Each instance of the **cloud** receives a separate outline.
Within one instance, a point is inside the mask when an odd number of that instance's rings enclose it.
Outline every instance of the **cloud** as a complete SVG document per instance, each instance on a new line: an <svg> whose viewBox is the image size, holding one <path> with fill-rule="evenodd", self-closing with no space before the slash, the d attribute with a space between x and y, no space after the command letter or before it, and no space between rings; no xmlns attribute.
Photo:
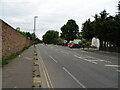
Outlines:
<svg viewBox="0 0 120 90"><path fill-rule="evenodd" d="M79 26L81 31L81 26L83 22L89 18L93 19L92 15L93 17L96 13L100 13L102 10L106 9L109 14L115 15L115 12L117 12L117 4L119 0L1 0L0 3L0 12L2 12L2 14L0 14L3 20L4 20L8 23L15 28L19 26L23 30L32 32L33 30L33 22L34 16L38 16L37 21L37 36L41 38L44 33L48 30L56 30L60 31L60 27L66 23L68 19L72 19L76 20L76 22Z"/></svg>

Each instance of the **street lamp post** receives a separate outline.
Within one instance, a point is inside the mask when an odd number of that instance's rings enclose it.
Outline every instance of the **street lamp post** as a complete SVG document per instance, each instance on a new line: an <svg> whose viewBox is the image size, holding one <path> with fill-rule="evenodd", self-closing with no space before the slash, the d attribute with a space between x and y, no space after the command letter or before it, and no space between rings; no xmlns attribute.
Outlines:
<svg viewBox="0 0 120 90"><path fill-rule="evenodd" d="M34 44L35 46L35 42L36 34L35 36L36 28L36 18L38 18L38 16L35 16L34 19Z"/></svg>

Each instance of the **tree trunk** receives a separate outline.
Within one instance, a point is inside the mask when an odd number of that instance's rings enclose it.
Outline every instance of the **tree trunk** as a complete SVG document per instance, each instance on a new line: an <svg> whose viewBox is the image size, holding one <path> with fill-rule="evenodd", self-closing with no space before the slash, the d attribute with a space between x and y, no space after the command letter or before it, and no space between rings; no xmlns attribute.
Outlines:
<svg viewBox="0 0 120 90"><path fill-rule="evenodd" d="M100 45L99 50L102 50L103 48L103 41L104 40L100 39Z"/></svg>

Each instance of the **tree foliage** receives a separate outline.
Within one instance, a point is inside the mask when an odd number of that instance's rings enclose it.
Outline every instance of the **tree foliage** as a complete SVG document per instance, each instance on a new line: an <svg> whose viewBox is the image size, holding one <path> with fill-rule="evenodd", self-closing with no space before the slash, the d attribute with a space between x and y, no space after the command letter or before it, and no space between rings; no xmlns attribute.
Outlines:
<svg viewBox="0 0 120 90"><path fill-rule="evenodd" d="M52 30L50 30L46 32L43 36L43 42L49 44L57 44L57 40L59 37L59 32Z"/></svg>
<svg viewBox="0 0 120 90"><path fill-rule="evenodd" d="M62 38L58 38L57 41L57 45L64 45L64 40Z"/></svg>
<svg viewBox="0 0 120 90"><path fill-rule="evenodd" d="M77 38L77 33L79 32L79 28L75 21L71 19L72 20L68 20L68 22L64 25L61 27L61 32L62 30L61 37L62 38L64 39L67 40L68 43L70 40L73 40Z"/></svg>
<svg viewBox="0 0 120 90"><path fill-rule="evenodd" d="M81 40L79 43L79 45L83 48L89 48L90 47L90 43L86 40Z"/></svg>
<svg viewBox="0 0 120 90"><path fill-rule="evenodd" d="M86 22L82 24L82 33L81 33L83 38L86 39L92 39L90 38L94 37L93 26L93 22L90 21L90 19L86 20L88 21L84 21Z"/></svg>
<svg viewBox="0 0 120 90"><path fill-rule="evenodd" d="M94 18L96 18L92 21L91 22L89 18L84 24L83 22L82 31L83 38L88 39L92 39L92 37L96 37L100 39L100 50L102 49L106 49L108 50L109 48L114 49L115 49L115 48L120 46L120 34L119 36L120 30L120 2L119 0L118 7L118 14L117 14L114 16L109 15L106 11L107 10L104 10L100 13L99 14L95 14Z"/></svg>
<svg viewBox="0 0 120 90"><path fill-rule="evenodd" d="M43 41L38 38L37 37L34 33L26 32L20 30L20 27L17 27L16 30L18 32L27 38L34 42L35 40L35 43L43 43L41 42Z"/></svg>
<svg viewBox="0 0 120 90"><path fill-rule="evenodd" d="M120 2L119 0L118 7L118 13L120 16Z"/></svg>

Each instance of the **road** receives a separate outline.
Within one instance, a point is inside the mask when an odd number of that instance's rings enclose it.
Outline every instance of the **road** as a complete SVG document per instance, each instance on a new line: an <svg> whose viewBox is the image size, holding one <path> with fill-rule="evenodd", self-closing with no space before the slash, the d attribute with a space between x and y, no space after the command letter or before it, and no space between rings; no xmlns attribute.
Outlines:
<svg viewBox="0 0 120 90"><path fill-rule="evenodd" d="M40 66L41 74L42 80L44 82L46 79L46 86L45 83L41 83L43 84L43 87L54 88L118 88L118 73L120 72L118 69L118 58L117 54L113 55L109 55L105 54L92 52L84 51L80 49L71 49L67 47L60 46L54 45L47 45L47 46L40 44L37 45L37 46L39 57L42 61L40 61L41 63L45 65ZM44 69L41 69L42 68Z"/></svg>

